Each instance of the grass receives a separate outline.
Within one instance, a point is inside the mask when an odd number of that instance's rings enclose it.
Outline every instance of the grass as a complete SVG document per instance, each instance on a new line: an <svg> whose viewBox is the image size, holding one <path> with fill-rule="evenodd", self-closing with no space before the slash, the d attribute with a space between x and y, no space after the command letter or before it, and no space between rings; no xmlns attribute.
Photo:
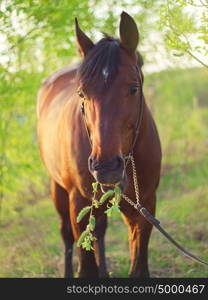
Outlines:
<svg viewBox="0 0 208 300"><path fill-rule="evenodd" d="M208 188L207 181L208 175L207 134L208 107L205 100L207 96L207 75L203 69L195 70L187 70L167 71L149 76L146 80L146 94L150 96L149 89L154 93L154 100L149 96L147 100L153 111L159 130L162 142L163 154L163 166L160 186L158 192L157 215L165 229L181 244L188 250L208 262L208 225L207 221L208 209ZM31 199L27 200L27 193L23 193L24 201L18 203L18 207L13 208L13 212L5 216L0 226L1 233L0 240L0 277L63 277L63 246L58 228L59 220L52 202L44 193L38 201L38 193L35 200ZM154 229L151 238L149 249L149 264L152 277L208 277L208 268L185 257L161 235L158 231ZM128 237L127 228L119 215L109 218L109 224L106 239L106 250L108 269L112 277L127 277L129 266ZM77 258L75 254L74 259L75 269L77 265ZM9 206L9 202L4 204Z"/></svg>

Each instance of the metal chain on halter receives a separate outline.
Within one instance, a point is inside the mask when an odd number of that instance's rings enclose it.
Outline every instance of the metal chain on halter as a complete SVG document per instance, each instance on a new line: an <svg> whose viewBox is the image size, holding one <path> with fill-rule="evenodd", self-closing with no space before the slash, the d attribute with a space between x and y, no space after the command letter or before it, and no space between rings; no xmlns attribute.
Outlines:
<svg viewBox="0 0 208 300"><path fill-rule="evenodd" d="M126 161L125 166L125 170L129 161L130 161L132 166L133 177L133 181L136 198L136 203L131 200L127 195L123 194L121 194L122 198L132 206L141 214L150 222L154 225L157 226L160 224L160 221L150 214L150 213L146 208L141 205L140 200L139 184L138 183L137 175L135 161L132 153L129 154L129 155L125 157Z"/></svg>
<svg viewBox="0 0 208 300"><path fill-rule="evenodd" d="M129 197L124 194L122 194L122 196L128 203L134 207L134 208L139 209L142 207L140 203L140 197L138 181L137 176L135 163L134 158L132 154L130 154L127 158L127 163L130 160L132 167L133 175L133 179L134 187L136 198L136 203L132 201Z"/></svg>
<svg viewBox="0 0 208 300"><path fill-rule="evenodd" d="M139 184L138 183L137 175L135 161L132 153L130 153L125 159L127 160L125 164L125 170L129 161L130 161L132 166L133 177L133 181L136 198L136 203L131 200L127 195L123 194L121 194L122 198L132 206L141 214L150 222L157 227L160 223L161 222L152 215L150 213L146 208L141 205L140 200Z"/></svg>

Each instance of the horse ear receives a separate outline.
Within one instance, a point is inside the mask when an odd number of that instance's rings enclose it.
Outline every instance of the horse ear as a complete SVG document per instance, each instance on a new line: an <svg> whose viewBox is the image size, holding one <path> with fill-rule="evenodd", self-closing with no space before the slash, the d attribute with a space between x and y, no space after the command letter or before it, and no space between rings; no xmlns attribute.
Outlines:
<svg viewBox="0 0 208 300"><path fill-rule="evenodd" d="M139 34L137 26L133 18L125 12L123 11L121 15L120 26L119 31L120 29L120 37L122 46L131 54L134 54L136 50L139 40Z"/></svg>
<svg viewBox="0 0 208 300"><path fill-rule="evenodd" d="M94 47L94 43L88 37L80 28L78 22L78 20L75 16L75 29L77 41L78 43L79 51L81 55L82 56L86 56L87 52Z"/></svg>

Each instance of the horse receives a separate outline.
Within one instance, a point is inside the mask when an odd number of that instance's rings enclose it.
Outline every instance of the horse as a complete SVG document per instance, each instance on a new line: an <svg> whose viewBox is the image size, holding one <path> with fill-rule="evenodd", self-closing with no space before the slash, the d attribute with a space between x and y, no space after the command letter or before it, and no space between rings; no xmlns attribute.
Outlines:
<svg viewBox="0 0 208 300"><path fill-rule="evenodd" d="M130 166L125 167L125 158L128 154L134 141L133 153L140 192L140 202L151 214L155 216L156 202L156 190L159 184L161 163L161 149L159 135L153 118L143 96L142 90L144 78L142 70L143 62L141 54L137 50L139 39L139 32L135 21L128 13L122 12L119 25L120 37L115 38L105 34L99 42L94 43L81 29L75 17L75 30L78 48L82 61L75 65L65 67L55 72L44 81L39 90L37 104L37 132L40 155L51 180L51 194L57 211L60 217L60 231L65 247L65 278L73 277L73 267L72 262L73 248L88 223L87 214L81 222L77 223L77 216L82 208L92 203L92 182L100 183L99 197L106 191L117 186L130 198L136 201L132 173ZM152 229L152 225L130 205L126 201L120 200L120 211L129 231L130 265L129 277L138 278L149 277L148 258L148 245ZM104 239L107 226L106 203L95 210L96 225L94 232L96 239L94 243L94 250L87 251L81 247L76 246L79 262L77 277L108 277L105 255L105 244ZM135 140L139 115L141 121L138 138ZM82 104L84 108L84 119L80 108ZM141 112L141 101L143 101L143 108Z"/></svg>

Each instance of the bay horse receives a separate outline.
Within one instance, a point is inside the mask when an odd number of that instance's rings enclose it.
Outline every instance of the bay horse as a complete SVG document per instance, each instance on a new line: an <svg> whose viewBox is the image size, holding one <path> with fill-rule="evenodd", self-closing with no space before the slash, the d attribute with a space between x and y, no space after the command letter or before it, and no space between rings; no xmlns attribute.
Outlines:
<svg viewBox="0 0 208 300"><path fill-rule="evenodd" d="M137 26L132 17L125 12L122 12L120 22L120 39L114 38L106 35L96 44L80 29L77 19L75 19L75 29L78 47L83 61L75 66L66 67L54 73L44 81L39 91L37 104L38 124L37 129L40 154L51 179L51 193L61 221L60 230L65 246L65 277L73 277L72 255L74 242L78 240L81 234L85 229L88 222L87 216L78 224L76 219L78 214L83 207L91 205L92 197L92 183L98 181L103 189L99 191L101 197L103 191L110 189L117 184L127 196L136 201L132 175L132 171L128 166L125 170L124 158L129 152L135 137L137 120L141 109L143 77L142 68L142 57L136 49L139 42L139 34ZM140 191L140 200L142 205L148 209L151 214L155 215L156 199L156 190L160 180L161 152L160 141L154 120L144 98L140 131L133 150ZM148 245L152 227L137 211L122 199L120 203L120 210L129 230L130 258L131 262L129 276L138 278L149 277L148 262ZM108 277L105 259L105 247L104 238L107 225L106 204L95 210L96 223L95 232L94 251L90 251L77 247L79 260L78 277ZM83 118L80 107L83 102L85 114Z"/></svg>

